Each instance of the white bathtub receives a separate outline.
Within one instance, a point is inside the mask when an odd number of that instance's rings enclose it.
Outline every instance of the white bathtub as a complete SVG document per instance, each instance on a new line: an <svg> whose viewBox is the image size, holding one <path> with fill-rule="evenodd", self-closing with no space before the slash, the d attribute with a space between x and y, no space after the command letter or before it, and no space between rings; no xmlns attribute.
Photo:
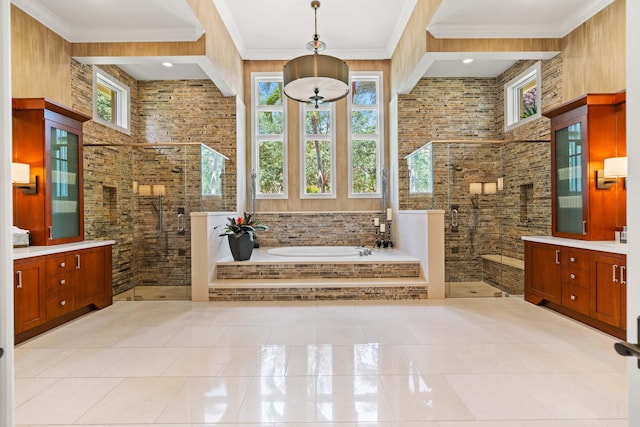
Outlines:
<svg viewBox="0 0 640 427"><path fill-rule="evenodd" d="M281 247L268 249L267 253L270 255L288 257L338 257L359 256L361 251L365 249L346 246L293 246L291 247Z"/></svg>

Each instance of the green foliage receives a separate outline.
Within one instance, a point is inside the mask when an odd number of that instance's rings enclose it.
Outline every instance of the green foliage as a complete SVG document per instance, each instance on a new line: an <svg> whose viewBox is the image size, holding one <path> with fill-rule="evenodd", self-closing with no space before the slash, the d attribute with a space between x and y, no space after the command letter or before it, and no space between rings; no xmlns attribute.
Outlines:
<svg viewBox="0 0 640 427"><path fill-rule="evenodd" d="M97 91L97 113L100 119L109 122L113 122L113 116L112 101L111 96L101 91Z"/></svg>
<svg viewBox="0 0 640 427"><path fill-rule="evenodd" d="M408 159L410 172L410 193L414 194L419 193L432 193L432 145L427 145L426 147L416 152Z"/></svg>
<svg viewBox="0 0 640 427"><path fill-rule="evenodd" d="M227 218L228 222L225 227L224 232L220 236L236 234L234 235L239 236L245 233L250 235L251 240L254 240L254 235L257 230L268 230L268 226L260 224L256 221L254 221L252 215L248 214L245 212L243 217L232 218L230 217Z"/></svg>
<svg viewBox="0 0 640 427"><path fill-rule="evenodd" d="M264 194L280 194L284 192L284 146L282 141L262 141L259 145L259 191Z"/></svg>
<svg viewBox="0 0 640 427"><path fill-rule="evenodd" d="M373 193L377 191L377 179L378 175L377 166L377 145L375 140L354 140L352 154L353 183L352 190L355 193Z"/></svg>
<svg viewBox="0 0 640 427"><path fill-rule="evenodd" d="M331 153L331 143L327 140L310 140L305 143L305 185L307 194L320 193L330 193L332 188L331 165L332 158Z"/></svg>
<svg viewBox="0 0 640 427"><path fill-rule="evenodd" d="M205 146L201 146L201 189L202 195L222 195L222 176L224 172L224 159L217 153L213 150Z"/></svg>

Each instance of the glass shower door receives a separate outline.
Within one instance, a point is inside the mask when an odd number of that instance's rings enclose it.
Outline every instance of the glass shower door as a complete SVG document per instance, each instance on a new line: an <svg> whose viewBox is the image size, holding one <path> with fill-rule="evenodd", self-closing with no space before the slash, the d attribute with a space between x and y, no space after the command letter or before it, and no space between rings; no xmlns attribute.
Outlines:
<svg viewBox="0 0 640 427"><path fill-rule="evenodd" d="M131 262L133 267L132 282L132 298L138 300L191 300L190 271L190 236L188 232L188 213L192 210L188 204L187 167L188 150L197 149L189 146L157 146L155 147L136 147L132 149L133 189L133 207L134 235L132 245L133 254Z"/></svg>

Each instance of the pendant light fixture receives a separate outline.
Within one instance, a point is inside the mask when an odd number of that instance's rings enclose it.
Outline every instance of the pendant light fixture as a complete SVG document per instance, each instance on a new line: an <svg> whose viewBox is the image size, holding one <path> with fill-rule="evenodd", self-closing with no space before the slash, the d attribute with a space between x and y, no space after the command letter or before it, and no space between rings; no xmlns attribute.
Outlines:
<svg viewBox="0 0 640 427"><path fill-rule="evenodd" d="M314 9L315 21L315 32L312 40L307 45L307 49L311 50L314 54L296 57L285 64L283 72L284 76L284 92L287 97L297 101L314 104L317 109L320 103L336 101L346 96L349 91L349 72L348 65L340 59L332 56L324 55L318 55L320 51L324 50L326 46L324 42L320 41L317 29L317 11L320 6L320 1L313 0L310 5Z"/></svg>

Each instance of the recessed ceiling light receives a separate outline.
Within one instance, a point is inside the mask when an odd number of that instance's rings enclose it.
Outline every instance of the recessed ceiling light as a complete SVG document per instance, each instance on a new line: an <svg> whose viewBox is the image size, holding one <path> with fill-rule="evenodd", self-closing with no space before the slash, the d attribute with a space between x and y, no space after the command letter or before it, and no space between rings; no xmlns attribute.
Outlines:
<svg viewBox="0 0 640 427"><path fill-rule="evenodd" d="M473 62L474 60L471 58L466 58L465 60L464 58L462 62L465 64L469 64Z"/></svg>
<svg viewBox="0 0 640 427"><path fill-rule="evenodd" d="M169 62L164 62L161 64L165 67L169 67L167 68L173 67L173 63Z"/></svg>

